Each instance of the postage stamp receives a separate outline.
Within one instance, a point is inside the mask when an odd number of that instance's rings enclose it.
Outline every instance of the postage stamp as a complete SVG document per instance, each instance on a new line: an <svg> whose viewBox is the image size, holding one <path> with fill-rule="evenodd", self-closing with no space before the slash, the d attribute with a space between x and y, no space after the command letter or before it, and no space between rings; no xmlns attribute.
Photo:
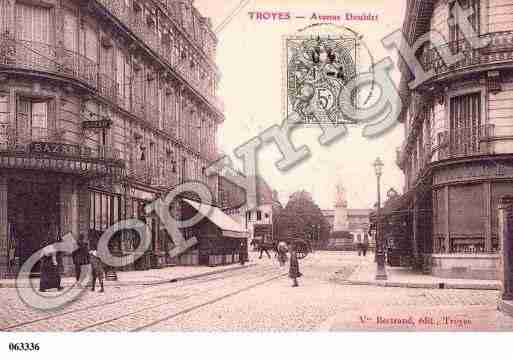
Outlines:
<svg viewBox="0 0 513 359"><path fill-rule="evenodd" d="M357 38L337 35L318 34L316 35L297 35L285 37L286 66L285 87L284 94L285 98L286 118L293 118L295 123L308 124L330 123L335 124L354 123L343 116L340 102L342 98L341 93L346 85L357 73L357 59L358 47ZM357 94L351 94L351 101L356 101Z"/></svg>

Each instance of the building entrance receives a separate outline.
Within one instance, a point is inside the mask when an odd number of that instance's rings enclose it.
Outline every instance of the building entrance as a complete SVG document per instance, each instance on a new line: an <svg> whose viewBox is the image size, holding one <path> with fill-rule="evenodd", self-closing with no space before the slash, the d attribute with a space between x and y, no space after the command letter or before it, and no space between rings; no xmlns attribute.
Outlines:
<svg viewBox="0 0 513 359"><path fill-rule="evenodd" d="M33 254L47 244L55 242L58 236L60 223L59 196L59 186L54 184L29 182L9 181L8 186L8 211L9 233L9 242L10 252L14 254L18 266L21 267L26 260ZM33 268L32 272L39 272L39 263Z"/></svg>

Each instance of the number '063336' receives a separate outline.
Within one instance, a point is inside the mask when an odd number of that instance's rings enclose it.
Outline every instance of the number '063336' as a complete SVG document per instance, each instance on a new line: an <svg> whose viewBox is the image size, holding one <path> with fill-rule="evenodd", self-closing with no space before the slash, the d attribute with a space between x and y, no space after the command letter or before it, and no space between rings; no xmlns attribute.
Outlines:
<svg viewBox="0 0 513 359"><path fill-rule="evenodd" d="M9 343L9 350L12 351L39 351L40 347L39 343L31 343L22 342L18 343Z"/></svg>

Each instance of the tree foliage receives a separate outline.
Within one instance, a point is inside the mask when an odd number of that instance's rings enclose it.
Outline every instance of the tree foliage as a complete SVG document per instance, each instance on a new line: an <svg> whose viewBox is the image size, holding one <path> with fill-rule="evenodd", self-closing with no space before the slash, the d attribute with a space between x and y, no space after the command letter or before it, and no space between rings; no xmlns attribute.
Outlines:
<svg viewBox="0 0 513 359"><path fill-rule="evenodd" d="M326 242L328 239L330 228L329 224L323 215L321 210L313 200L311 194L305 191L298 191L291 195L286 206L275 219L274 227L276 232L276 236L281 240L287 240L287 241L299 239L313 240L315 242Z"/></svg>

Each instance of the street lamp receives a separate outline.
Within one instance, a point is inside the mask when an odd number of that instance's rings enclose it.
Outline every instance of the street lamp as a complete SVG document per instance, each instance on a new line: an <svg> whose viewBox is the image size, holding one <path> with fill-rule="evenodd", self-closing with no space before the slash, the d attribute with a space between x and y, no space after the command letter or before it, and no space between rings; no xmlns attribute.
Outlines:
<svg viewBox="0 0 513 359"><path fill-rule="evenodd" d="M376 243L376 253L377 267L376 280L387 280L387 276L385 268L385 260L384 245L381 233L379 229L380 221L380 209L381 205L380 190L380 181L383 170L384 165L378 156L373 164L377 180L377 202L376 225L376 235L375 239Z"/></svg>

